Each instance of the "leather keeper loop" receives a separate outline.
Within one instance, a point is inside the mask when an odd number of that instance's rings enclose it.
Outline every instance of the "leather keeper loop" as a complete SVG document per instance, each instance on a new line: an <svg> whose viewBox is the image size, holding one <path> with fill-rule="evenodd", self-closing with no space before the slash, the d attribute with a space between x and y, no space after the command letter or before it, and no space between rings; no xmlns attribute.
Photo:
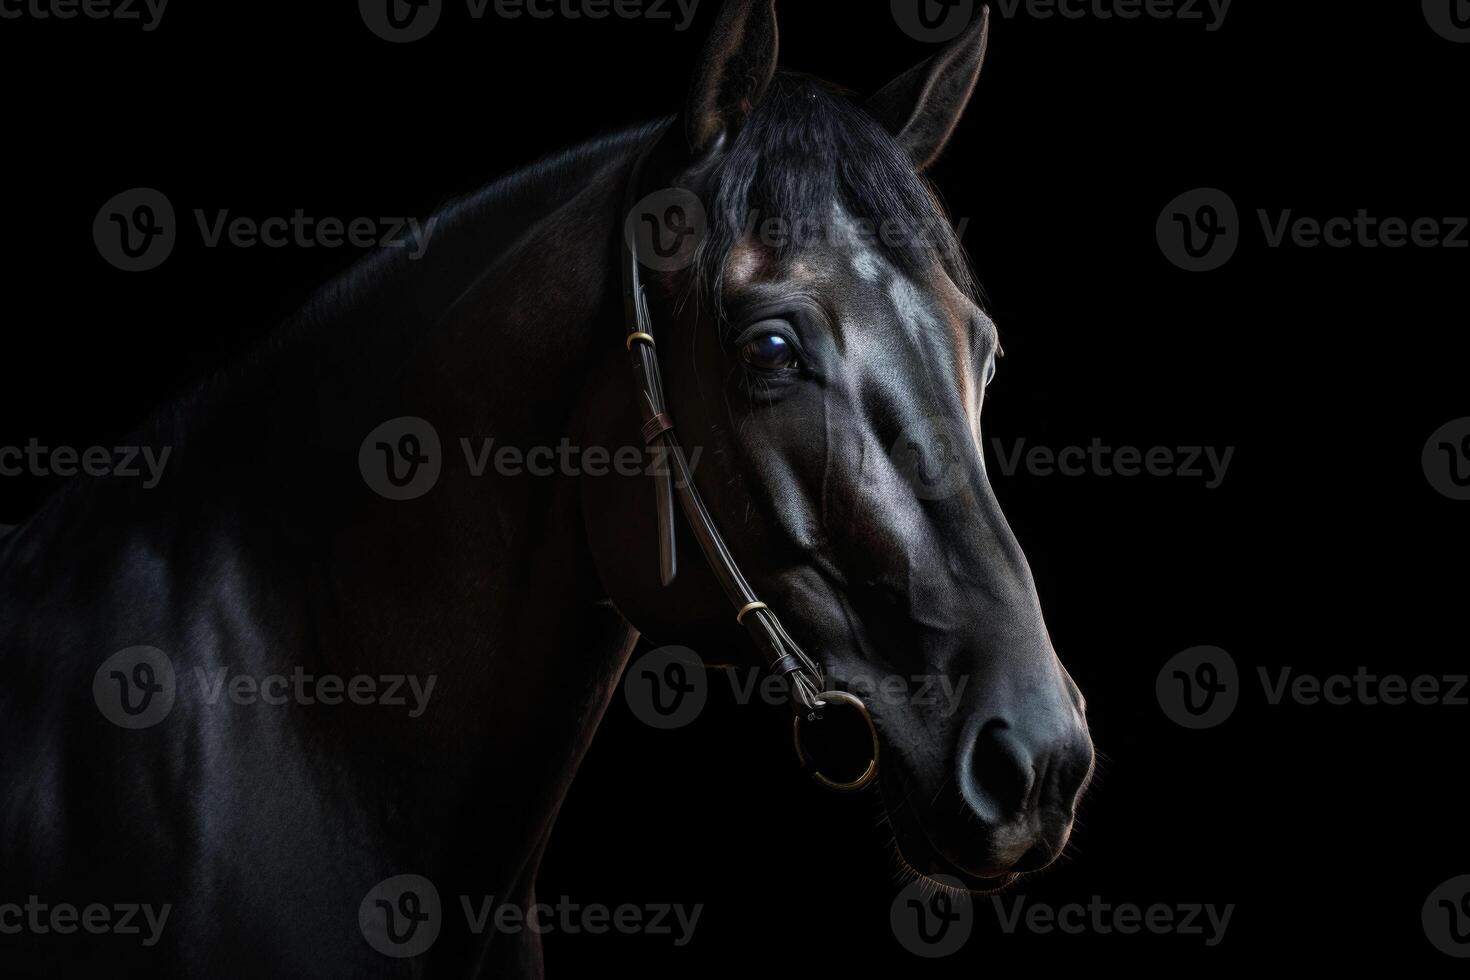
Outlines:
<svg viewBox="0 0 1470 980"><path fill-rule="evenodd" d="M673 428L672 418L666 413L659 413L648 420L642 427L642 433L646 443L651 444L656 441L659 437Z"/></svg>

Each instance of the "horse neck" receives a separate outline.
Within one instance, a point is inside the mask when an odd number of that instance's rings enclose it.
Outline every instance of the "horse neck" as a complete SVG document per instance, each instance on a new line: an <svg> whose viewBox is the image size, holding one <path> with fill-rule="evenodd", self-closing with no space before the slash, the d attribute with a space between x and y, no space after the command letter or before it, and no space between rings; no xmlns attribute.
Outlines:
<svg viewBox="0 0 1470 980"><path fill-rule="evenodd" d="M436 692L451 717L484 712L487 697L503 698L527 683L524 657L566 657L595 632L616 647L622 632L608 617L579 615L603 598L585 551L575 481L567 476L506 478L472 473L465 448L557 446L574 435L578 394L621 336L614 244L626 175L646 133L639 133L574 153L515 187L457 207L439 219L422 259L382 256L340 282L247 361L160 414L139 436L139 443L173 448L165 478L154 490L116 483L71 486L8 542L0 577L88 608L96 626L86 644L102 649L148 642L203 666L226 662L263 672L299 665L344 674L415 673L467 679ZM408 416L429 420L442 440L443 473L431 491L412 501L387 501L367 484L357 462L365 436L387 420ZM7 638L20 617L0 608L0 639Z"/></svg>

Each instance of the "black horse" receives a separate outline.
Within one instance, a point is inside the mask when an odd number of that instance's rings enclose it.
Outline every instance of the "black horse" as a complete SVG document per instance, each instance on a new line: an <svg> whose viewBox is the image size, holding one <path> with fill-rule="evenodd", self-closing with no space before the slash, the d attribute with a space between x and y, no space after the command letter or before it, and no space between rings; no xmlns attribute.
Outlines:
<svg viewBox="0 0 1470 980"><path fill-rule="evenodd" d="M1052 651L1026 562L988 484L979 443L980 403L999 350L952 229L922 177L955 128L980 74L986 19L863 104L808 78L777 72L773 0L729 0L681 115L565 152L445 210L421 262L387 250L332 285L248 358L164 410L138 434L139 444L173 447L168 470L156 489L114 478L73 481L0 543L0 788L0 945L33 963L113 965L132 955L167 973L539 975L535 933L478 933L456 922L456 895L491 895L526 908L558 809L639 635L716 652L745 641L688 530L679 525L677 576L661 582L654 480L625 468L530 471L535 447L644 447L625 341L621 269L629 202L680 194L690 205L658 211L670 236L698 232L689 262L650 262L644 273L672 415L711 514L752 583L838 690L873 692L886 676L965 679L959 711L937 712L913 699L865 696L882 744L880 791L902 854L915 871L986 890L1048 863L1064 848L1093 757L1080 694ZM442 930L401 959L376 940L405 941L431 913L429 896L393 884L410 873L432 882L444 907ZM473 464L490 438L523 454L523 471Z"/></svg>

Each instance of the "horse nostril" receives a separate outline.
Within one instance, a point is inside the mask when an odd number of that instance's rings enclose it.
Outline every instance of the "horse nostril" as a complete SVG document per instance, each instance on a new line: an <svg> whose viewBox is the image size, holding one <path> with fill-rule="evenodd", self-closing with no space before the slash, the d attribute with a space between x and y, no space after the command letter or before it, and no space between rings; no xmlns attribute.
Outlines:
<svg viewBox="0 0 1470 980"><path fill-rule="evenodd" d="M1026 807L1037 777L1036 770L1030 755L1013 736L1008 723L1001 719L992 719L983 726L977 735L970 761L966 790L980 815L995 823L1006 822L1019 816Z"/></svg>
<svg viewBox="0 0 1470 980"><path fill-rule="evenodd" d="M958 756L957 782L967 808L969 843L961 846L962 832L954 828L950 846L966 848L966 859L949 858L983 877L994 877L996 871L1032 872L1050 865L1065 849L1071 833L1076 803L1091 771L1093 752L1085 725L1057 719L1055 714L1037 719L993 717L981 724L982 715L972 716L966 729L972 733L968 746Z"/></svg>
<svg viewBox="0 0 1470 980"><path fill-rule="evenodd" d="M962 781L965 795L982 821L994 825L1012 824L1030 817L1053 821L1069 819L1091 771L1093 754L1091 744L1084 730L1037 738L1034 745L1004 719L996 718L985 723L977 733L967 759Z"/></svg>

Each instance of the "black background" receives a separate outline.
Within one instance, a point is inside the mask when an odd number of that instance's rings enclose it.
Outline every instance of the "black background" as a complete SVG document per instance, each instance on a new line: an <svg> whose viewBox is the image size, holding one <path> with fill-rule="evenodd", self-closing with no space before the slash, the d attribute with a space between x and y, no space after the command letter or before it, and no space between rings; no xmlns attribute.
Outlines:
<svg viewBox="0 0 1470 980"><path fill-rule="evenodd" d="M1267 705L1256 671L1464 674L1466 508L1430 487L1419 459L1429 434L1467 408L1464 249L1268 249L1255 212L1419 218L1466 215L1463 102L1470 51L1431 32L1418 4L1236 2L1219 31L1179 20L999 19L976 101L935 178L965 234L1008 350L986 411L987 436L1005 444L1236 447L1220 489L1189 478L1004 475L989 457L997 492L1031 561L1057 650L1087 695L1102 762L1067 859L1017 887L1028 902L1234 903L1225 942L1209 949L1201 936L1003 934L988 899L979 900L975 935L957 957L928 963L905 952L888 926L896 886L875 799L823 796L793 765L782 709L735 706L721 685L697 722L672 734L643 727L617 699L564 810L539 890L550 901L704 904L693 942L681 949L660 936L549 936L545 947L552 977L614 966L669 976L905 969L920 973L1068 966L1238 968L1270 957L1326 970L1382 953L1418 972L1447 973L1458 965L1426 942L1419 909L1435 885L1470 870L1463 806L1467 707ZM126 23L0 21L8 232L1 240L0 444L106 445L181 385L267 329L355 256L349 249L204 249L191 221L194 207L242 215L425 216L446 200L565 145L676 109L715 5L705 0L690 31L651 21L469 20L458 3L428 40L395 47L367 32L353 4L176 4L152 34ZM783 63L868 92L930 52L897 28L885 3L784 4ZM103 262L92 243L91 220L108 197L137 185L164 190L185 221L177 251L158 271L126 275ZM1244 242L1223 270L1191 275L1165 261L1154 223L1172 197L1199 186L1225 189L1242 211ZM1245 681L1240 708L1223 726L1192 733L1159 710L1154 679L1169 656L1201 643L1230 650ZM31 477L0 479L0 523L20 521L52 485Z"/></svg>

